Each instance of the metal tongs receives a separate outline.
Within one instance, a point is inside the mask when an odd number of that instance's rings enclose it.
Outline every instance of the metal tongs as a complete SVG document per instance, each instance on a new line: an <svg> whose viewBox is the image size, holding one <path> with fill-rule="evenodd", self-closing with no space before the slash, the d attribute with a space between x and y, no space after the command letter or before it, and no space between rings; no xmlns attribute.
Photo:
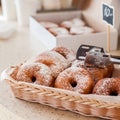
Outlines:
<svg viewBox="0 0 120 120"><path fill-rule="evenodd" d="M85 66L92 67L99 67L103 68L105 65L110 63L111 62L114 64L120 64L120 57L118 58L110 57L112 56L108 53L105 53L103 48L95 46L85 45L81 45L78 50L77 53L76 58L79 60L84 60Z"/></svg>

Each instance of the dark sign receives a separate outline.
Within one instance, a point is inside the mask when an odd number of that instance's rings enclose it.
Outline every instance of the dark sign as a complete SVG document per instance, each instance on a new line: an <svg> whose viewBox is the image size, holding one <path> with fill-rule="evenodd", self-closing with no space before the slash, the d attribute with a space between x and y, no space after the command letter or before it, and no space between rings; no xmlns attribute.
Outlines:
<svg viewBox="0 0 120 120"><path fill-rule="evenodd" d="M103 16L103 20L107 22L109 24L113 26L114 24L114 8L111 6L107 5L103 3L102 6Z"/></svg>

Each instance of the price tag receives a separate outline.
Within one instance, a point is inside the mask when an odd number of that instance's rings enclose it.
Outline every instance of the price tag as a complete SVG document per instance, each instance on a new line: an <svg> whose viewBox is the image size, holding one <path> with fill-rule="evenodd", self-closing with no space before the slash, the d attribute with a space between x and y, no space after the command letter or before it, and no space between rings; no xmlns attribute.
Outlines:
<svg viewBox="0 0 120 120"><path fill-rule="evenodd" d="M104 3L102 4L103 14L103 21L104 21L113 26L114 26L114 8L111 6Z"/></svg>
<svg viewBox="0 0 120 120"><path fill-rule="evenodd" d="M113 26L114 26L114 8L111 6L104 3L102 5L103 18L103 22L104 20L107 24L107 52L110 52L110 25Z"/></svg>

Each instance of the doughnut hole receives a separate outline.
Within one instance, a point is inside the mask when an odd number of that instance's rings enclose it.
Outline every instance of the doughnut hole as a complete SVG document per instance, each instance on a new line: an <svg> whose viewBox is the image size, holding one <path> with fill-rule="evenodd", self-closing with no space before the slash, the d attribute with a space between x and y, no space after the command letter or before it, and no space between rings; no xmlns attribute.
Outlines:
<svg viewBox="0 0 120 120"><path fill-rule="evenodd" d="M118 92L115 90L110 92L110 96L118 96Z"/></svg>
<svg viewBox="0 0 120 120"><path fill-rule="evenodd" d="M36 81L36 77L34 76L32 76L31 79L33 83Z"/></svg>
<svg viewBox="0 0 120 120"><path fill-rule="evenodd" d="M70 83L73 88L77 86L77 82L75 81L71 81Z"/></svg>

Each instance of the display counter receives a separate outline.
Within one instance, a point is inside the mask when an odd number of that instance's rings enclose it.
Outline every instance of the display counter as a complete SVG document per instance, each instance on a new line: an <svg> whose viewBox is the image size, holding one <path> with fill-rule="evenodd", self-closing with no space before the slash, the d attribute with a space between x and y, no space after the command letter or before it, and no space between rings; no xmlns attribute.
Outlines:
<svg viewBox="0 0 120 120"><path fill-rule="evenodd" d="M31 103L26 101L15 98L8 84L4 81L0 81L0 120L100 120L100 118L91 117L87 117L68 111L66 111L55 109L51 107L35 103ZM23 62L29 58L47 49L44 46L39 40L30 34L29 28L25 27L18 27L16 23L12 22L11 24L11 22L7 25L12 24L15 26L16 30L15 34L9 39L7 40L0 40L0 65L1 65L0 69L0 73L5 69L10 66L12 65L16 65Z"/></svg>

